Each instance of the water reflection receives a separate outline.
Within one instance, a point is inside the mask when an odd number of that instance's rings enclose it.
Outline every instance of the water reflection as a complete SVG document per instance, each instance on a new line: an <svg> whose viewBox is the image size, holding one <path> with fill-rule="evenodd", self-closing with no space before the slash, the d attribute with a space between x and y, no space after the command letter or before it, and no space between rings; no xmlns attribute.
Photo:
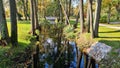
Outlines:
<svg viewBox="0 0 120 68"><path fill-rule="evenodd" d="M77 56L77 50L76 50L76 45L75 42L69 42L70 45L72 47L72 57L73 57L73 60L70 62L70 67L67 68L76 68L77 65L77 57L76 56ZM57 53L57 46L55 46L55 43L53 43L52 39L49 38L49 39L47 39L47 43L49 43L50 44L50 46L53 46L54 48L53 52L54 52L55 55ZM48 62L45 62L45 64L44 64L45 66L44 66L45 68L53 68L53 64L48 64ZM80 68L84 68L84 56L82 56L82 60L81 60ZM40 57L41 60L45 59L48 56L47 54L44 54ZM98 64L96 64L96 68L98 68ZM54 55L50 57L53 57L54 58ZM79 54L80 52L78 52ZM54 45L53 44L54 44ZM55 46L55 47L54 46Z"/></svg>

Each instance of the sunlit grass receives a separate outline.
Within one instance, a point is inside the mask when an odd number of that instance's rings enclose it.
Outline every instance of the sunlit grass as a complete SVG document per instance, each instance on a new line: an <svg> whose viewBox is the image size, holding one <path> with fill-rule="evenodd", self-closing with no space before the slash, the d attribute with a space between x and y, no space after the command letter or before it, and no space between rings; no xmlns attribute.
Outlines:
<svg viewBox="0 0 120 68"><path fill-rule="evenodd" d="M106 24L112 26L120 27L120 24Z"/></svg>
<svg viewBox="0 0 120 68"><path fill-rule="evenodd" d="M109 40L120 40L120 30L118 30L110 28L104 27L100 27L99 30L99 37L100 39Z"/></svg>
<svg viewBox="0 0 120 68"><path fill-rule="evenodd" d="M114 51L119 48L120 48L120 30L118 30L110 28L104 27L100 27L99 30L99 38L97 38L94 40L101 42L102 42L112 47L112 49L111 54L115 55L118 54Z"/></svg>
<svg viewBox="0 0 120 68"><path fill-rule="evenodd" d="M20 21L19 20L17 25L18 27L18 42L22 43L29 44L29 42L26 38L26 36L30 35L27 33L30 31L30 27L31 27L29 22L25 22L25 24L23 20L23 22ZM11 27L9 21L7 24L10 37L11 35Z"/></svg>
<svg viewBox="0 0 120 68"><path fill-rule="evenodd" d="M18 46L20 49L24 49L26 46L29 45L30 41L26 38L29 34L28 33L30 31L30 28L31 28L29 21L18 21L17 27L18 27ZM9 32L9 36L11 36L11 25L10 25L10 22L7 23L7 26L8 26L8 32ZM9 49L9 47L11 47L11 44L10 44L7 47ZM3 48L3 49L6 49L6 47ZM0 53L2 50L0 49ZM1 48L2 48L2 47Z"/></svg>
<svg viewBox="0 0 120 68"><path fill-rule="evenodd" d="M27 46L29 46L30 42L27 38L27 36L29 36L28 32L32 29L29 28L31 28L30 23L29 21L18 21L17 25L18 27L18 46L13 48L11 44L8 45L4 47L5 46L0 46L0 68L11 68L6 66L10 66L9 63L11 63L10 58L12 58L18 54L24 51ZM9 20L7 24L8 28L9 36L11 36L11 28ZM10 54L10 57L6 57L5 54L6 52Z"/></svg>

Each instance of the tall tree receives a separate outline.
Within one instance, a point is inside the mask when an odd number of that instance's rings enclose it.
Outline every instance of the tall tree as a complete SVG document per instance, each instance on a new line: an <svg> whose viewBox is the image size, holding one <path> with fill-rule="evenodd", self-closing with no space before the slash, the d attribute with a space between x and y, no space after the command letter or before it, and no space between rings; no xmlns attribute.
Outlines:
<svg viewBox="0 0 120 68"><path fill-rule="evenodd" d="M24 13L25 20L27 20L28 7L27 3L28 5L28 0L21 0L22 2L23 9Z"/></svg>
<svg viewBox="0 0 120 68"><path fill-rule="evenodd" d="M98 37L98 32L99 26L99 22L101 10L101 4L102 0L96 0L96 8L95 12L94 25L95 23L94 28L94 37Z"/></svg>
<svg viewBox="0 0 120 68"><path fill-rule="evenodd" d="M68 19L69 19L71 11L71 6L72 0L69 0L69 6L68 15Z"/></svg>
<svg viewBox="0 0 120 68"><path fill-rule="evenodd" d="M83 0L80 0L80 8L79 6L80 10L80 21L81 29L81 33L85 32L84 31L84 13L83 4Z"/></svg>
<svg viewBox="0 0 120 68"><path fill-rule="evenodd" d="M87 21L86 19L87 27L87 32L90 33L90 8L89 4L90 6L90 1L88 0L87 3L88 1L87 13Z"/></svg>
<svg viewBox="0 0 120 68"><path fill-rule="evenodd" d="M78 23L80 14L78 11L78 14L76 18L76 21L74 25L74 29L77 28Z"/></svg>
<svg viewBox="0 0 120 68"><path fill-rule="evenodd" d="M63 22L63 18L62 7L60 3L60 0L57 0L58 7L59 11L59 21L62 22Z"/></svg>
<svg viewBox="0 0 120 68"><path fill-rule="evenodd" d="M92 1L94 0L88 0L89 6L89 8L90 12L89 11L90 19L90 27L91 33L91 37L94 38L94 34L93 25L93 16L92 5Z"/></svg>
<svg viewBox="0 0 120 68"><path fill-rule="evenodd" d="M0 27L1 39L3 39L7 41L8 41L9 36L7 27L6 20L5 13L3 5L3 0L0 0Z"/></svg>
<svg viewBox="0 0 120 68"><path fill-rule="evenodd" d="M38 9L37 6L37 2L38 1L34 0L33 1L34 7L33 5L34 9L34 18L35 20L34 21L35 29L39 28L38 27L38 18L37 13Z"/></svg>
<svg viewBox="0 0 120 68"><path fill-rule="evenodd" d="M107 19L107 23L109 24L110 22L111 10L111 4L109 4L108 9L107 15L108 13L107 17L108 15Z"/></svg>
<svg viewBox="0 0 120 68"><path fill-rule="evenodd" d="M68 16L68 0L65 0L65 15L66 13L65 23L68 25L69 24L67 20Z"/></svg>
<svg viewBox="0 0 120 68"><path fill-rule="evenodd" d="M35 1L31 0L30 0L31 12L31 19L32 31L32 35L35 35L35 29L34 20L35 22L34 15L34 3L33 2Z"/></svg>
<svg viewBox="0 0 120 68"><path fill-rule="evenodd" d="M11 25L11 42L13 46L16 46L18 44L18 40L17 29L17 22L16 15L17 11L16 4L15 0L9 0L10 6L10 11Z"/></svg>

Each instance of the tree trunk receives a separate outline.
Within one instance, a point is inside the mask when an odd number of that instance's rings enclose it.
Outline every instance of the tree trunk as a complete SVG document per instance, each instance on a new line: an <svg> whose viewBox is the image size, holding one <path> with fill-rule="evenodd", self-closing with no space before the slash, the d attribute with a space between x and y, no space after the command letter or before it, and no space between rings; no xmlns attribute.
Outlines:
<svg viewBox="0 0 120 68"><path fill-rule="evenodd" d="M67 20L68 16L68 3L67 2L69 1L65 0L65 15L66 13L65 23L68 25L69 24Z"/></svg>
<svg viewBox="0 0 120 68"><path fill-rule="evenodd" d="M22 18L21 20L22 15L18 12L16 13L17 15L18 20L22 21Z"/></svg>
<svg viewBox="0 0 120 68"><path fill-rule="evenodd" d="M81 30L81 33L85 32L84 31L84 13L83 4L83 0L80 0L80 8L79 6L80 10L80 22L81 28L80 26Z"/></svg>
<svg viewBox="0 0 120 68"><path fill-rule="evenodd" d="M27 20L27 14L26 8L25 4L26 6L25 0L22 0L24 13L25 20Z"/></svg>
<svg viewBox="0 0 120 68"><path fill-rule="evenodd" d="M85 52L84 54L84 68L87 68L88 62L88 56Z"/></svg>
<svg viewBox="0 0 120 68"><path fill-rule="evenodd" d="M26 15L24 16L26 16L26 20L29 20L28 9L28 0L26 0L25 4L26 8L25 11Z"/></svg>
<svg viewBox="0 0 120 68"><path fill-rule="evenodd" d="M94 19L95 26L94 24L94 36L97 37L98 37L98 32L99 26L99 22L101 10L101 4L102 0L97 0L96 3L95 18Z"/></svg>
<svg viewBox="0 0 120 68"><path fill-rule="evenodd" d="M72 0L69 0L69 8L68 15L68 19L69 19L71 12L71 4Z"/></svg>
<svg viewBox="0 0 120 68"><path fill-rule="evenodd" d="M83 54L82 51L80 55L78 55L77 64L77 68L80 68L82 57Z"/></svg>
<svg viewBox="0 0 120 68"><path fill-rule="evenodd" d="M108 11L108 18L107 22L109 25L110 21L111 11L111 8L109 4Z"/></svg>
<svg viewBox="0 0 120 68"><path fill-rule="evenodd" d="M94 59L92 57L91 62L92 64L91 65L92 67L90 68L96 68L95 64L96 64Z"/></svg>
<svg viewBox="0 0 120 68"><path fill-rule="evenodd" d="M34 15L34 7L33 0L30 1L31 11L31 19L32 31L32 35L35 35L35 29L34 20L35 22Z"/></svg>
<svg viewBox="0 0 120 68"><path fill-rule="evenodd" d="M93 25L93 17L92 4L92 0L87 0L89 1L89 5L90 15L90 27L91 33L91 37L94 38L94 34Z"/></svg>
<svg viewBox="0 0 120 68"><path fill-rule="evenodd" d="M74 29L77 28L78 23L79 19L79 13L80 15L79 11L78 14L76 18L76 21L74 25Z"/></svg>
<svg viewBox="0 0 120 68"><path fill-rule="evenodd" d="M9 39L8 41L9 37L8 30L6 22L5 11L4 12L3 2L4 1L0 0L0 29L1 39L3 39L7 41L8 43Z"/></svg>
<svg viewBox="0 0 120 68"><path fill-rule="evenodd" d="M37 12L38 10L36 0L33 0L34 6L33 5L34 9L34 17L35 21L34 19L35 29L37 29L39 24L38 23L38 19Z"/></svg>
<svg viewBox="0 0 120 68"><path fill-rule="evenodd" d="M18 44L18 40L17 29L17 22L16 15L17 11L16 4L15 0L9 0L10 6L10 11L11 25L11 42L13 46L16 46Z"/></svg>
<svg viewBox="0 0 120 68"><path fill-rule="evenodd" d="M88 3L87 14L87 22L86 20L87 24L87 32L90 33L90 7ZM89 1L88 0L88 2L89 2Z"/></svg>

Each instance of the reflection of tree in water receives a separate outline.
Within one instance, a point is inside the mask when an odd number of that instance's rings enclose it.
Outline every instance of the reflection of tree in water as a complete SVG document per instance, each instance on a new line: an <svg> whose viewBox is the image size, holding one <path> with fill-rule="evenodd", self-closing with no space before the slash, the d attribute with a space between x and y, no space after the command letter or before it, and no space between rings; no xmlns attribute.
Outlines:
<svg viewBox="0 0 120 68"><path fill-rule="evenodd" d="M62 68L61 67L63 68L65 65L65 61L67 66L69 63L70 65L70 60L72 60L72 54L71 56L67 56L73 53L71 52L73 51L71 46L69 46L69 49L68 46L70 44L66 43L69 42L65 40L63 33L63 29L64 25L61 23L50 24L49 22L45 21L45 22L41 24L41 29L39 37L40 41L40 56L39 56L41 61L39 62L43 65L42 63L46 64L47 67L49 63L49 65L59 68L58 67Z"/></svg>

